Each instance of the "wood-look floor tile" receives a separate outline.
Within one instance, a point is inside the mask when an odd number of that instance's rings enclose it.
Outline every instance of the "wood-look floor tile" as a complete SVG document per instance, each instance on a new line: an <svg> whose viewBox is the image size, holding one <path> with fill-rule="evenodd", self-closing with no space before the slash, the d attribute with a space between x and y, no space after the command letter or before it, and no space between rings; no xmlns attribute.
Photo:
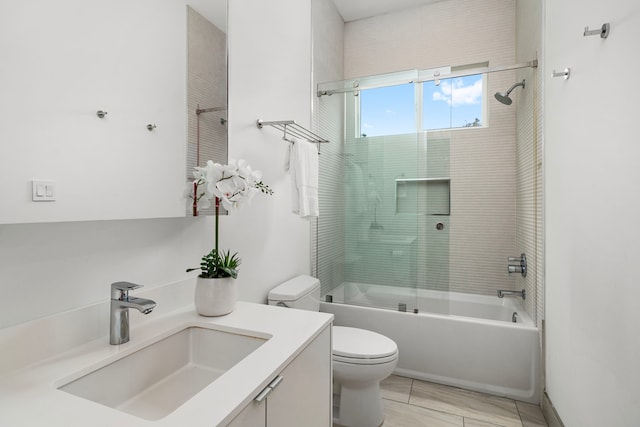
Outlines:
<svg viewBox="0 0 640 427"><path fill-rule="evenodd" d="M514 400L484 394L437 384L414 380L409 403L438 411L445 412L506 427L523 427Z"/></svg>
<svg viewBox="0 0 640 427"><path fill-rule="evenodd" d="M516 401L516 405L518 410L524 427L548 427L548 425L539 406L523 402Z"/></svg>
<svg viewBox="0 0 640 427"><path fill-rule="evenodd" d="M463 418L459 416L436 411L391 400L383 399L385 419L382 427L464 427L463 422Z"/></svg>
<svg viewBox="0 0 640 427"><path fill-rule="evenodd" d="M476 420L469 418L464 417L464 427L502 427L500 426L492 423Z"/></svg>
<svg viewBox="0 0 640 427"><path fill-rule="evenodd" d="M397 401L405 403L408 403L413 379L394 375L392 375L381 382L381 389L383 398Z"/></svg>

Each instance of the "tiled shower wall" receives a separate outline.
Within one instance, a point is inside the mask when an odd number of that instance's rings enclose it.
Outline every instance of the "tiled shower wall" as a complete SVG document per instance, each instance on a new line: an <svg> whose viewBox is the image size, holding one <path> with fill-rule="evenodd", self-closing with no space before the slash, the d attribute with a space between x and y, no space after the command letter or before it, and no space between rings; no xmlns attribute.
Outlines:
<svg viewBox="0 0 640 427"><path fill-rule="evenodd" d="M507 275L507 256L516 255L516 105L505 106L495 101L492 94L499 91L504 91L516 81L516 73L511 71L488 74L485 92L487 110L485 127L429 133L428 139L449 139L450 149L451 207L449 221L449 289L453 291L495 295L497 289L513 289L516 279ZM515 31L515 0L487 0L480 3L472 0L450 0L413 9L350 22L345 25L345 78L379 74L408 69L423 69L447 65L457 66L487 62L491 66L515 64L516 60Z"/></svg>
<svg viewBox="0 0 640 427"><path fill-rule="evenodd" d="M344 24L342 18L331 0L312 0L312 37L313 77L312 81L313 101L313 130L331 143L321 145L319 196L321 200L320 215L317 220L312 220L311 235L311 258L312 274L320 279L323 294L344 281L344 265L345 255L343 202L344 198L343 190L344 163L342 154L344 118L344 109L339 96L321 99L314 95L318 83L341 80L343 75L343 52ZM318 232L322 237L322 245L318 240Z"/></svg>
<svg viewBox="0 0 640 427"><path fill-rule="evenodd" d="M542 137L543 133L542 96L542 70L541 65L535 70L523 70L518 72L518 80L526 79L526 90L521 93L516 104L517 110L517 199L516 222L516 251L527 253L529 272L526 278L516 277L516 289L525 289L529 297L525 302L528 313L536 313L537 324L540 329L544 311L543 263L542 178ZM518 62L528 61L537 58L542 58L542 6L540 1L517 0L517 30L516 41Z"/></svg>

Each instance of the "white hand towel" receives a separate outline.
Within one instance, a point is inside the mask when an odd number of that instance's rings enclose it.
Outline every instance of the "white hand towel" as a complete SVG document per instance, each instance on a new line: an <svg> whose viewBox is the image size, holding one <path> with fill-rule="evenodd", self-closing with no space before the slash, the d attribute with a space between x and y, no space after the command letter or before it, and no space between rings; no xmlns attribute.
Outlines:
<svg viewBox="0 0 640 427"><path fill-rule="evenodd" d="M289 171L291 175L292 187L292 211L303 218L310 218L319 216L318 193L318 185L319 163L318 155L316 147L311 143L307 141L297 140L290 146L289 159Z"/></svg>

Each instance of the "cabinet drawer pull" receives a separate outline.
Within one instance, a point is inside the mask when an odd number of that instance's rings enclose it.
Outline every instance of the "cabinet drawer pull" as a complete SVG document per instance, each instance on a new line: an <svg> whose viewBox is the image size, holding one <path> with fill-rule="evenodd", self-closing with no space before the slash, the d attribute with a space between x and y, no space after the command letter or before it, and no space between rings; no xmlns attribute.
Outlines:
<svg viewBox="0 0 640 427"><path fill-rule="evenodd" d="M267 386L273 389L274 389L285 379L281 376L279 375Z"/></svg>
<svg viewBox="0 0 640 427"><path fill-rule="evenodd" d="M271 387L267 386L254 398L254 401L261 403L273 390Z"/></svg>
<svg viewBox="0 0 640 427"><path fill-rule="evenodd" d="M258 394L254 399L255 402L261 403L284 379L282 376L278 375L275 379Z"/></svg>

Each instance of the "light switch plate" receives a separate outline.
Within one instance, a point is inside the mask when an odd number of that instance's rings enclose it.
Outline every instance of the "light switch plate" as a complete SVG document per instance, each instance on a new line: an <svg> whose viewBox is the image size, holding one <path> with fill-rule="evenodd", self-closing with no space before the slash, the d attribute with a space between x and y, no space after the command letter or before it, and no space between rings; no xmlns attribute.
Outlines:
<svg viewBox="0 0 640 427"><path fill-rule="evenodd" d="M32 182L32 199L34 202L45 201L55 201L56 199L55 181L49 180L37 180L33 179Z"/></svg>

